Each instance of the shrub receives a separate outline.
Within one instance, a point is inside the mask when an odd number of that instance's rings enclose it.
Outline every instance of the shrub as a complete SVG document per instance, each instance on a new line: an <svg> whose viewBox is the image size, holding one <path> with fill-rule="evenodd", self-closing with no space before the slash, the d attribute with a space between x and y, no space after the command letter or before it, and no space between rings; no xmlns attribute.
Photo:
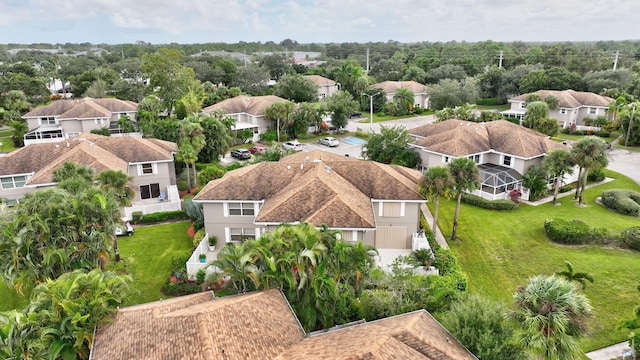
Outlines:
<svg viewBox="0 0 640 360"><path fill-rule="evenodd" d="M141 219L140 218L140 223L153 223L166 221L173 220L188 220L188 217L185 211L181 210L174 211L160 212L148 214L143 215Z"/></svg>
<svg viewBox="0 0 640 360"><path fill-rule="evenodd" d="M602 204L608 208L614 211L622 214L636 216L640 215L640 193L634 191L621 189L614 189L610 190L604 191L601 197Z"/></svg>
<svg viewBox="0 0 640 360"><path fill-rule="evenodd" d="M162 291L165 295L172 296L180 296L192 294L197 293L201 291L200 286L194 282L178 282L174 283L172 282L168 282L163 286Z"/></svg>
<svg viewBox="0 0 640 360"><path fill-rule="evenodd" d="M587 179L588 181L593 182L599 182L604 180L605 178L605 174L603 170L601 169L591 169L588 174Z"/></svg>
<svg viewBox="0 0 640 360"><path fill-rule="evenodd" d="M576 244L601 243L605 241L607 237L606 229L592 229L583 221L579 219L568 220L558 219L547 219L544 224L544 228L547 235L554 242L566 244Z"/></svg>
<svg viewBox="0 0 640 360"><path fill-rule="evenodd" d="M517 208L518 204L510 200L495 200L491 201L475 195L464 193L462 197L462 201L468 204L476 206L483 208L494 210L512 210Z"/></svg>
<svg viewBox="0 0 640 360"><path fill-rule="evenodd" d="M633 250L640 251L640 226L635 226L637 227L632 227L624 229L619 236L622 246Z"/></svg>
<svg viewBox="0 0 640 360"><path fill-rule="evenodd" d="M99 129L94 129L90 131L90 133L105 136L111 136L111 132L110 132L109 128L101 128Z"/></svg>
<svg viewBox="0 0 640 360"><path fill-rule="evenodd" d="M207 232L203 229L197 230L193 238L193 246L196 247L197 247L204 237L206 233Z"/></svg>
<svg viewBox="0 0 640 360"><path fill-rule="evenodd" d="M132 218L131 222L134 224L139 224L143 216L143 215L142 211L135 211L133 212L132 213Z"/></svg>
<svg viewBox="0 0 640 360"><path fill-rule="evenodd" d="M187 181L185 180L178 180L177 182L177 186L178 190L182 192L185 191L189 190L189 186Z"/></svg>
<svg viewBox="0 0 640 360"><path fill-rule="evenodd" d="M568 192L574 190L574 187L570 185L565 185L561 187L559 191L561 193Z"/></svg>
<svg viewBox="0 0 640 360"><path fill-rule="evenodd" d="M604 130L602 130L594 132L594 136L595 135L599 137L605 138L609 138L611 135L612 134L608 131Z"/></svg>
<svg viewBox="0 0 640 360"><path fill-rule="evenodd" d="M502 101L498 98L484 98L480 99L477 99L476 102L477 105L486 106L494 106L503 104L504 102Z"/></svg>
<svg viewBox="0 0 640 360"><path fill-rule="evenodd" d="M355 136L357 137L365 140L369 138L370 133L369 132L361 131L356 131Z"/></svg>

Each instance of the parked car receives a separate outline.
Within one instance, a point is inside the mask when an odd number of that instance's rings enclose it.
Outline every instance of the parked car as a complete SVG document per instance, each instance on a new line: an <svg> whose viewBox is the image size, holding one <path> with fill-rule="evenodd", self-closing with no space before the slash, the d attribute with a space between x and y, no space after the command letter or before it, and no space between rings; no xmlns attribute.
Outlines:
<svg viewBox="0 0 640 360"><path fill-rule="evenodd" d="M339 145L339 141L336 138L332 137L326 137L319 140L320 145L321 144L330 147L336 147Z"/></svg>
<svg viewBox="0 0 640 360"><path fill-rule="evenodd" d="M231 151L231 156L237 159L241 160L245 160L250 158L251 156L251 152L247 149L241 148L239 149L235 149Z"/></svg>
<svg viewBox="0 0 640 360"><path fill-rule="evenodd" d="M349 114L349 118L361 118L362 116L363 115L359 112L353 112Z"/></svg>
<svg viewBox="0 0 640 360"><path fill-rule="evenodd" d="M120 224L116 225L115 231L115 235L118 236L124 236L124 235L128 236L132 236L135 230L134 229L131 224L127 221L127 222Z"/></svg>
<svg viewBox="0 0 640 360"><path fill-rule="evenodd" d="M255 153L262 154L267 148L268 147L262 144L256 144L249 148L250 153L253 154L257 154Z"/></svg>
<svg viewBox="0 0 640 360"><path fill-rule="evenodd" d="M294 141L288 141L282 144L283 148L287 150L302 151L304 147L303 146L301 143L296 140L292 140Z"/></svg>

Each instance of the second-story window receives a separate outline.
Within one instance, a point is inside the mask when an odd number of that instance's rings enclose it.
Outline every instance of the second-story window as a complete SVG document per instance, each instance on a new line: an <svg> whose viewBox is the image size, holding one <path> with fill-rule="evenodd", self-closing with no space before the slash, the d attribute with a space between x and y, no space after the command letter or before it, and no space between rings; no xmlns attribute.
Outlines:
<svg viewBox="0 0 640 360"><path fill-rule="evenodd" d="M255 213L254 204L252 203L229 203L228 207L229 211L229 215L242 216L253 216Z"/></svg>

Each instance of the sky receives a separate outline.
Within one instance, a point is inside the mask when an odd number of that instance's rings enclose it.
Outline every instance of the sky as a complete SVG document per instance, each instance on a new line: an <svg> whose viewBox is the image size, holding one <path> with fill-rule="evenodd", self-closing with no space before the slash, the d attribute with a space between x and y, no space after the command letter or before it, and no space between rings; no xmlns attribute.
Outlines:
<svg viewBox="0 0 640 360"><path fill-rule="evenodd" d="M425 41L430 42L464 41L473 42L490 40L500 42L631 40L640 40L640 1L631 0L325 0L69 0L0 0L0 44L63 43L121 44L142 41L155 44L179 43L184 44L197 43L278 42L289 38L300 43L323 43L397 41L405 43Z"/></svg>

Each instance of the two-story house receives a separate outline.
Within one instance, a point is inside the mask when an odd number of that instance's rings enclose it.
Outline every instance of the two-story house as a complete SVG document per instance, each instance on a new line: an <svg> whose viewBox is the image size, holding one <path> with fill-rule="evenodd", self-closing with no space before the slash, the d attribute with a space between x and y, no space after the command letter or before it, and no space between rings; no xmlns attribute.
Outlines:
<svg viewBox="0 0 640 360"><path fill-rule="evenodd" d="M526 98L532 94L536 94L543 101L547 96L552 95L558 99L558 108L549 110L549 117L557 119L561 127L565 128L573 125L582 126L586 125L584 119L589 118L594 119L599 116L607 116L608 106L614 100L608 97L589 92L580 92L572 90L557 91L555 90L538 90L536 92L517 96L509 100L511 108L501 112L501 114L522 119L526 111Z"/></svg>
<svg viewBox="0 0 640 360"><path fill-rule="evenodd" d="M114 136L123 135L118 121L126 115L134 124L136 119L137 104L133 102L111 98L102 98L98 99L88 98L81 99L67 99L57 100L48 105L39 107L22 116L27 122L29 131L24 136L25 145L40 143L61 141L72 138L82 133L88 133L92 130L98 130L107 127ZM142 136L137 133L133 136Z"/></svg>
<svg viewBox="0 0 640 360"><path fill-rule="evenodd" d="M131 185L135 192L131 207L125 208L125 214L128 218L134 210L147 213L180 209L180 200L176 185L176 176L173 156L178 149L175 143L154 139L145 139L134 137L108 137L92 134L81 134L72 139L53 143L34 144L14 151L0 158L0 196L7 205L17 203L29 192L56 185L53 179L54 171L69 162L90 167L97 173L109 169L122 171L131 177Z"/></svg>
<svg viewBox="0 0 640 360"><path fill-rule="evenodd" d="M315 84L318 88L318 101L322 101L336 93L339 89L339 85L334 81L325 77L317 75L305 75L304 78L309 80Z"/></svg>
<svg viewBox="0 0 640 360"><path fill-rule="evenodd" d="M408 145L420 155L422 168L426 168L435 166L446 165L454 158L467 157L473 160L477 164L481 178L481 188L473 193L488 199L504 199L509 197L509 190L516 189L522 190L521 177L531 165L541 165L544 156L553 149L566 148L564 144L553 141L547 136L530 129L517 125L505 120L500 120L484 123L478 123L452 119L410 129L408 133L416 139ZM523 197L528 199L528 194L523 190Z"/></svg>
<svg viewBox="0 0 640 360"><path fill-rule="evenodd" d="M418 185L423 175L418 171L399 166L360 160L316 150L309 152L301 152L287 156L276 162L262 162L228 172L222 178L210 181L196 196L193 201L202 203L207 234L218 237L220 243L236 243L255 238L283 223L307 222L315 226L325 225L341 232L341 239L350 242L361 241L365 244L379 248L410 249L412 236L419 228L420 205L427 201L418 191Z"/></svg>
<svg viewBox="0 0 640 360"><path fill-rule="evenodd" d="M427 86L414 81L385 81L383 82L374 84L369 86L369 89L374 89L379 88L385 91L387 97L387 101L391 102L399 89L402 88L408 88L414 95L414 107L429 108L429 98Z"/></svg>
<svg viewBox="0 0 640 360"><path fill-rule="evenodd" d="M216 110L222 110L236 121L232 130L252 129L253 133L253 141L259 141L259 134L266 132L270 124L265 117L264 112L267 107L278 102L286 102L287 100L274 95L258 96L250 96L242 95L227 99L203 109L203 112L208 114Z"/></svg>

